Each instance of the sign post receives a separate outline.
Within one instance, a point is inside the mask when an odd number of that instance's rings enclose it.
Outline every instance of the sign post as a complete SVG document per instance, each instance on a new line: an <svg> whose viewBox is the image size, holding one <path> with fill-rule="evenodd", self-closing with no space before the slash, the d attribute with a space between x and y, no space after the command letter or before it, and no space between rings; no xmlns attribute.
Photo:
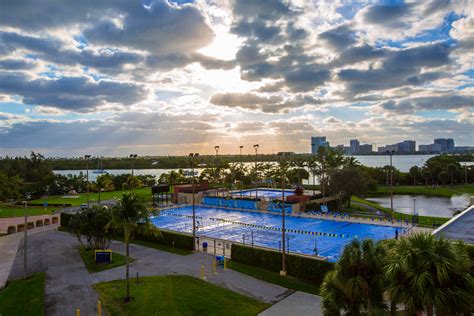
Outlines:
<svg viewBox="0 0 474 316"><path fill-rule="evenodd" d="M112 261L112 250L95 250L95 262L98 263L110 264Z"/></svg>

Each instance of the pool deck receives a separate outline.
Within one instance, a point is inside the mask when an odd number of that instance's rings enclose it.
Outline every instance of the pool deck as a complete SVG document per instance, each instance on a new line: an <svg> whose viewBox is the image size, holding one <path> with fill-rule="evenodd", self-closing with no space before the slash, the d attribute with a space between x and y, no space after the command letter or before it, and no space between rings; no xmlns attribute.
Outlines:
<svg viewBox="0 0 474 316"><path fill-rule="evenodd" d="M340 216L325 214L316 215L312 214L304 213L300 213L296 214L285 214L286 217L303 218L319 219L345 222L365 224L384 226L404 228L409 229L413 228L411 224L393 222L393 223L385 219L357 217L347 216ZM280 213L266 211L254 210L237 208L233 208L218 206L211 206L199 204L194 205L200 207L214 208L218 208L228 210L266 214L280 215ZM174 209L183 207L192 206L192 204L179 204L181 205L176 205L164 207L156 210L158 211Z"/></svg>

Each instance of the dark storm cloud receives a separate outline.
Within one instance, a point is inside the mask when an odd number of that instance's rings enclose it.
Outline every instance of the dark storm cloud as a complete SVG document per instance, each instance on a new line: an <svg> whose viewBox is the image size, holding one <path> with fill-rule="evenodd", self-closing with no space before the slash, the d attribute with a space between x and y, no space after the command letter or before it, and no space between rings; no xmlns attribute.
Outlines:
<svg viewBox="0 0 474 316"><path fill-rule="evenodd" d="M444 66L450 63L449 55L451 50L448 46L442 43L436 43L423 46L415 47L393 52L383 61L381 68L372 68L368 70L350 69L343 69L338 74L338 78L346 83L347 93L352 95L373 90L380 90L393 88L405 85L420 84L442 77L443 73L432 72L425 74L420 73L422 69Z"/></svg>
<svg viewBox="0 0 474 316"><path fill-rule="evenodd" d="M84 112L92 111L97 107L109 103L114 103L126 105L133 104L142 100L146 97L146 91L140 85L101 80L96 82L84 77L62 77L58 79L35 79L31 80L21 73L16 73L0 72L0 93L12 95L18 95L22 98L24 103L38 105L44 105L73 111Z"/></svg>
<svg viewBox="0 0 474 316"><path fill-rule="evenodd" d="M202 47L210 43L214 36L214 32L206 23L200 12L194 6L186 5L180 7L172 6L165 1L153 2L146 9L138 0L124 16L121 25L117 25L112 19L105 19L96 24L92 25L84 30L83 34L88 41L98 44L132 48L149 51L156 55L193 51Z"/></svg>
<svg viewBox="0 0 474 316"><path fill-rule="evenodd" d="M36 66L35 63L26 61L25 60L9 59L3 59L5 60L0 60L0 69L9 70L26 70L34 68Z"/></svg>
<svg viewBox="0 0 474 316"><path fill-rule="evenodd" d="M379 107L387 111L399 113L413 113L419 111L442 110L448 110L466 108L471 108L474 104L474 95L461 95L457 93L450 93L444 95L421 97L411 98L398 101L389 101L381 103Z"/></svg>
<svg viewBox="0 0 474 316"><path fill-rule="evenodd" d="M356 41L355 31L354 33L348 25L342 25L319 34L319 38L325 41L332 47L338 50L341 50L353 45Z"/></svg>
<svg viewBox="0 0 474 316"><path fill-rule="evenodd" d="M402 4L381 4L370 6L365 10L363 16L364 22L371 24L377 24L393 28L401 28L406 26L406 23L404 19L410 12L414 5L412 4L400 3Z"/></svg>
<svg viewBox="0 0 474 316"><path fill-rule="evenodd" d="M139 62L144 58L139 54L107 49L102 49L97 52L87 48L74 50L68 49L64 49L61 42L52 38L26 36L15 33L10 33L0 32L1 47L12 52L20 48L28 50L34 53L36 58L53 63L67 65L81 65L98 69L105 72L118 72L125 64L134 64Z"/></svg>
<svg viewBox="0 0 474 316"><path fill-rule="evenodd" d="M299 95L289 98L285 98L278 96L269 96L252 93L218 93L211 96L210 102L215 105L224 106L231 108L239 108L254 111L270 113L288 112L290 109L300 107L306 105L315 105L323 103L320 100L310 96L304 95Z"/></svg>

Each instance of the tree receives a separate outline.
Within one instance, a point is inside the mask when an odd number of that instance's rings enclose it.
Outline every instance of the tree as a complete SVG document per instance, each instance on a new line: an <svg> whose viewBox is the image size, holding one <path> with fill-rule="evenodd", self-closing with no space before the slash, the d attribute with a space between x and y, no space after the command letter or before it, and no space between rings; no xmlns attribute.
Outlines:
<svg viewBox="0 0 474 316"><path fill-rule="evenodd" d="M449 173L451 181L451 185L455 184L454 183L454 175L459 169L457 165L453 163L449 163L446 168L447 172Z"/></svg>
<svg viewBox="0 0 474 316"><path fill-rule="evenodd" d="M13 176L9 176L6 174L0 171L0 201L7 201L11 199L17 199L21 197L20 189L22 184L22 182L21 178L17 175Z"/></svg>
<svg viewBox="0 0 474 316"><path fill-rule="evenodd" d="M101 201L101 192L104 191L114 190L113 182L109 175L108 174L104 174L99 176L98 176L95 183L95 187L98 191L98 202L100 205Z"/></svg>
<svg viewBox="0 0 474 316"><path fill-rule="evenodd" d="M112 227L118 229L123 230L123 234L126 248L126 294L125 301L130 301L129 263L129 246L132 233L136 230L143 230L148 233L155 233L156 229L150 224L149 217L149 212L144 203L136 197L134 193L123 194L123 196L117 200L117 204L112 208L112 218L108 225L108 228Z"/></svg>
<svg viewBox="0 0 474 316"><path fill-rule="evenodd" d="M376 311L384 308L383 298L384 286L384 266L386 255L386 250L381 243L375 243L369 239L362 241L356 239L349 243L344 249L340 259L335 265L335 269L326 275L322 285L321 292L323 299L323 307L325 315L339 315L342 311L349 315L360 315L363 311L367 311L371 316Z"/></svg>
<svg viewBox="0 0 474 316"><path fill-rule="evenodd" d="M413 166L409 169L409 173L413 180L413 185L416 185L417 183L417 178L421 177L420 176L420 168L417 166Z"/></svg>
<svg viewBox="0 0 474 316"><path fill-rule="evenodd" d="M372 185L372 181L368 175L358 167L347 166L341 169L337 169L333 170L330 174L330 178L329 191L333 194L341 194L347 200L349 208L352 195L364 196L369 191Z"/></svg>
<svg viewBox="0 0 474 316"><path fill-rule="evenodd" d="M432 177L432 175L430 171L431 170L429 170L425 168L423 168L422 171L422 176L425 181L425 186L428 186L429 181Z"/></svg>
<svg viewBox="0 0 474 316"><path fill-rule="evenodd" d="M449 178L449 174L445 171L442 171L438 173L437 180L444 186L445 186Z"/></svg>
<svg viewBox="0 0 474 316"><path fill-rule="evenodd" d="M399 240L389 253L385 275L388 283L387 291L392 300L404 303L408 311L420 315L425 310L428 316L433 314L434 307L439 315L453 315L457 313L464 313L469 314L474 308L474 281L470 271L471 264L464 245L452 243L444 237L438 238L428 233L420 233Z"/></svg>
<svg viewBox="0 0 474 316"><path fill-rule="evenodd" d="M106 229L106 227L112 218L111 211L105 206L96 205L73 216L69 222L69 232L76 237L83 246L88 249L106 249L109 247L112 236L111 232Z"/></svg>

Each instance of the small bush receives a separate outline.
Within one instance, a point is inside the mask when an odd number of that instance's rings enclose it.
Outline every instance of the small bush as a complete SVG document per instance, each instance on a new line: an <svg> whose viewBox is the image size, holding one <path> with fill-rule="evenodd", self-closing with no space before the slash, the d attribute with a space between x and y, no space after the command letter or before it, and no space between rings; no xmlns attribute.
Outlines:
<svg viewBox="0 0 474 316"><path fill-rule="evenodd" d="M193 241L192 236L187 235L175 232L167 231L160 231L161 233L156 236L148 234L143 234L137 231L134 235L134 239L146 241L153 242L169 246L189 250L193 250Z"/></svg>
<svg viewBox="0 0 474 316"><path fill-rule="evenodd" d="M36 220L36 227L42 227L43 225L43 220Z"/></svg>
<svg viewBox="0 0 474 316"><path fill-rule="evenodd" d="M74 214L61 213L60 215L61 221L61 226L63 227L67 227L69 226L69 222L74 215ZM54 224L54 221L53 222Z"/></svg>
<svg viewBox="0 0 474 316"><path fill-rule="evenodd" d="M25 229L25 225L23 224L18 224L17 227L17 232L23 232Z"/></svg>
<svg viewBox="0 0 474 316"><path fill-rule="evenodd" d="M27 229L34 229L35 227L34 222L28 222L27 225Z"/></svg>
<svg viewBox="0 0 474 316"><path fill-rule="evenodd" d="M16 226L12 225L8 226L7 230L7 234L11 234L16 233Z"/></svg>
<svg viewBox="0 0 474 316"><path fill-rule="evenodd" d="M59 218L56 216L54 217L52 217L52 222L53 224L57 224L59 222Z"/></svg>
<svg viewBox="0 0 474 316"><path fill-rule="evenodd" d="M326 273L334 269L334 263L296 255L288 254L286 256L286 269L288 274L297 278L319 284L323 281ZM233 244L231 251L231 259L245 264L254 266L277 272L281 270L281 253L276 251L260 249L241 245Z"/></svg>
<svg viewBox="0 0 474 316"><path fill-rule="evenodd" d="M50 225L51 223L50 219L48 218L46 219L44 219L44 223L45 227L46 225Z"/></svg>

